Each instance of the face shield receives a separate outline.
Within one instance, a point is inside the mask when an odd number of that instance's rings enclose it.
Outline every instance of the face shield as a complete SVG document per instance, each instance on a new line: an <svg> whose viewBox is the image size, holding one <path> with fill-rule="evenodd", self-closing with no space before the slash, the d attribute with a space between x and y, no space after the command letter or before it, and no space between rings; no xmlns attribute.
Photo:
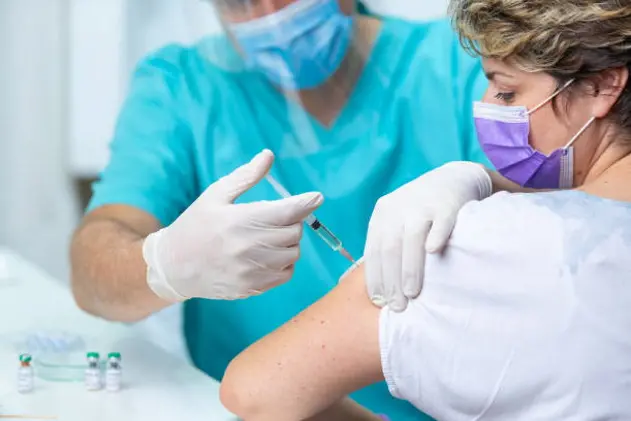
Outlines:
<svg viewBox="0 0 631 421"><path fill-rule="evenodd" d="M366 65L380 29L376 19L358 15L355 0L204 0L205 4L212 8L220 23L218 31L212 31L200 46L208 60L221 69L243 78L259 79L290 102L284 107L286 111L295 114L292 131L304 138L309 125L304 120L311 120L329 128L338 115L346 109L360 79L364 77ZM378 65L368 69L373 75L381 72ZM261 98L251 98L255 102ZM305 113L302 119L300 110ZM303 107L295 109L296 104Z"/></svg>
<svg viewBox="0 0 631 421"><path fill-rule="evenodd" d="M300 0L288 3L281 8L266 7L258 2L236 2L232 0L216 0L222 21L241 54L247 67L262 74L274 85L281 89L294 90L308 90L315 89L322 85L334 75L347 55L353 36L353 16L342 11L338 0Z"/></svg>

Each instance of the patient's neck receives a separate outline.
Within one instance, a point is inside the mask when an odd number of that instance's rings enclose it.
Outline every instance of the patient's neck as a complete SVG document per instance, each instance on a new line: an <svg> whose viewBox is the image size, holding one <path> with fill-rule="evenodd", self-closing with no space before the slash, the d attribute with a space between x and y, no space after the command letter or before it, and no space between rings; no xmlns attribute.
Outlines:
<svg viewBox="0 0 631 421"><path fill-rule="evenodd" d="M600 156L598 160L592 168L587 176L583 185L578 189L594 195L609 199L631 203L631 143L615 142L610 145Z"/></svg>

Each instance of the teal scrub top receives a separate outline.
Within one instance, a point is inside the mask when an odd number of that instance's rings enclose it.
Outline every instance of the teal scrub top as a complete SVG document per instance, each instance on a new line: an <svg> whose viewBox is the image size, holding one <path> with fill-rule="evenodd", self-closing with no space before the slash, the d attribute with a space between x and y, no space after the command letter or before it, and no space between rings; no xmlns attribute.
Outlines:
<svg viewBox="0 0 631 421"><path fill-rule="evenodd" d="M95 187L89 210L108 204L126 204L153 214L165 227L171 223L213 182L250 159L265 147L278 153L272 174L293 194L317 190L327 199L316 215L341 238L353 256L362 256L369 219L377 199L424 173L452 160L487 162L476 141L472 116L472 102L481 97L487 85L479 61L464 53L447 20L419 24L398 20L385 20L365 68L345 108L332 126L324 128L255 73L227 71L206 59L211 37L189 47L176 45L166 47L144 59L137 68L111 144L111 160ZM329 291L349 265L310 231L306 230L293 280L260 296L240 301L191 300L185 304L185 333L191 357L198 367L213 377L220 380L229 362L250 344L274 330ZM357 392L352 398L375 411L389 415L395 421L427 419L407 403L391 397L384 383ZM242 197L242 202L278 198L275 192L264 181ZM309 146L299 142L301 126L295 123L298 112L308 121Z"/></svg>

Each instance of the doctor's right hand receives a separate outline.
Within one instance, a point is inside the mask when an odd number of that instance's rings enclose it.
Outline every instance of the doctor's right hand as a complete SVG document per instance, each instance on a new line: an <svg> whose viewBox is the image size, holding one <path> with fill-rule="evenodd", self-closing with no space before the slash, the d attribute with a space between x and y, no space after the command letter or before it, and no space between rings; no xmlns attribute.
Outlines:
<svg viewBox="0 0 631 421"><path fill-rule="evenodd" d="M300 255L299 244L303 230L303 220L323 203L323 196L319 193L308 193L274 201L263 201L244 204L233 204L236 199L259 182L267 174L274 160L273 152L265 150L248 163L213 184L171 225L147 237L143 245L143 256L147 265L147 283L154 293L164 300L178 302L191 298L224 299L231 300L256 295L288 281L293 274L294 265Z"/></svg>

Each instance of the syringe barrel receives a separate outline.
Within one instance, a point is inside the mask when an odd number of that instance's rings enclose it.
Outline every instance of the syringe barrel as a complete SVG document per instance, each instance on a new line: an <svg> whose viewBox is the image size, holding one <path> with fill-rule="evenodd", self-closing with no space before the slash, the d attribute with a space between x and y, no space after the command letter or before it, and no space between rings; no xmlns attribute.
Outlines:
<svg viewBox="0 0 631 421"><path fill-rule="evenodd" d="M320 224L319 228L315 229L314 230L317 235L331 247L334 251L338 251L342 248L342 244L340 240L329 230L324 225Z"/></svg>
<svg viewBox="0 0 631 421"><path fill-rule="evenodd" d="M335 251L339 251L342 247L341 241L329 230L323 225L317 219L312 213L305 218L305 223L309 225L319 237L323 240ZM286 198L291 197L291 195L272 175L268 174L265 177L273 188L281 197Z"/></svg>

